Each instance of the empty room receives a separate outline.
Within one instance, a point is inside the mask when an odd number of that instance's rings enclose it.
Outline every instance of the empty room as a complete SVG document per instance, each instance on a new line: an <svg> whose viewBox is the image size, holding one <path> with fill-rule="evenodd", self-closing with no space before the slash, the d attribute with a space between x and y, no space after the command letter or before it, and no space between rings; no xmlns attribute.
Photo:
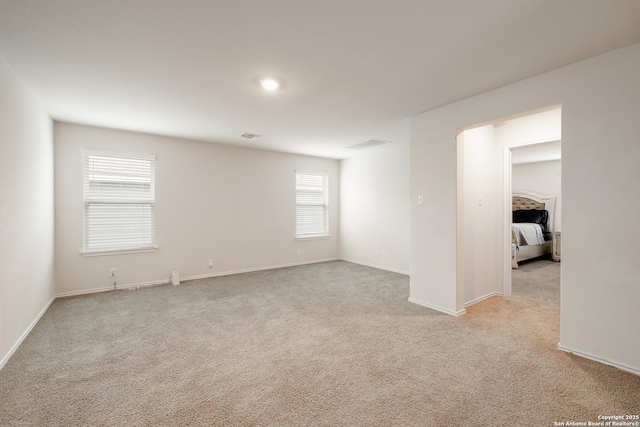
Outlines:
<svg viewBox="0 0 640 427"><path fill-rule="evenodd" d="M61 0L0 0L0 426L242 425L601 425L640 426L640 265L634 250L640 231L636 215L640 205L640 2L633 0L344 1Z"/></svg>

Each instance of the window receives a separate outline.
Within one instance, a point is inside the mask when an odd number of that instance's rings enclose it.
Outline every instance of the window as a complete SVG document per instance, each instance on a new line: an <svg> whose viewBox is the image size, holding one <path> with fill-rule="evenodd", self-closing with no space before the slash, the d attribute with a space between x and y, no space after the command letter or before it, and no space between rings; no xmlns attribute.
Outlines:
<svg viewBox="0 0 640 427"><path fill-rule="evenodd" d="M84 184L84 253L93 253L109 251L149 250L155 248L155 156L145 156L107 154L88 152L83 154Z"/></svg>
<svg viewBox="0 0 640 427"><path fill-rule="evenodd" d="M328 176L325 174L318 174L302 173L296 172L296 237L311 237L328 236Z"/></svg>

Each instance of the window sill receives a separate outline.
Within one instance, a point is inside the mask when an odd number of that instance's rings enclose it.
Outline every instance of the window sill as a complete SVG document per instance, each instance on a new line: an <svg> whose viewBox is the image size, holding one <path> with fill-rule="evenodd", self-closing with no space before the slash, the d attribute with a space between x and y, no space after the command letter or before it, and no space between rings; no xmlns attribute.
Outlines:
<svg viewBox="0 0 640 427"><path fill-rule="evenodd" d="M329 239L331 236L328 234L324 234L323 235L319 235L299 236L295 236L295 239L298 240L308 240L325 239Z"/></svg>
<svg viewBox="0 0 640 427"><path fill-rule="evenodd" d="M152 247L133 249L114 250L104 251L88 251L79 253L84 257L106 256L111 255L130 254L137 253L154 252L158 250L157 246Z"/></svg>

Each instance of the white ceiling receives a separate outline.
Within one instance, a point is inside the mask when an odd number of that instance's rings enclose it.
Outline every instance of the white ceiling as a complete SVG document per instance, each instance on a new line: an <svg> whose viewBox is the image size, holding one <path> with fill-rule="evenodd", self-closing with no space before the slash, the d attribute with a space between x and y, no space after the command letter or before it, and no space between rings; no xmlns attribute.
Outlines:
<svg viewBox="0 0 640 427"><path fill-rule="evenodd" d="M343 148L373 138L397 142L408 140L408 116L640 41L640 0L283 0L0 0L0 50L54 119L138 131L273 150L345 159L357 152ZM273 94L262 91L257 82L266 75L282 80L283 88ZM244 131L263 135L250 141L239 137Z"/></svg>
<svg viewBox="0 0 640 427"><path fill-rule="evenodd" d="M561 160L561 141L555 141L555 142L540 144L532 146L522 147L512 149L512 165L557 160Z"/></svg>

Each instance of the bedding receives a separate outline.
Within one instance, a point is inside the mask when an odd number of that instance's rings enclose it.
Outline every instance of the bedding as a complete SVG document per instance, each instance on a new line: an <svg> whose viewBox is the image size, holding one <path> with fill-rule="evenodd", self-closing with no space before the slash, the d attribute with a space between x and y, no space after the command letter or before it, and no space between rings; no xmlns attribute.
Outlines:
<svg viewBox="0 0 640 427"><path fill-rule="evenodd" d="M555 196L545 196L528 191L513 190L512 196L512 268L518 268L518 262L549 255L552 251L551 233L554 229L553 217L554 213Z"/></svg>
<svg viewBox="0 0 640 427"><path fill-rule="evenodd" d="M532 223L512 223L512 241L518 247L525 245L541 245L545 243L545 238L540 224Z"/></svg>

